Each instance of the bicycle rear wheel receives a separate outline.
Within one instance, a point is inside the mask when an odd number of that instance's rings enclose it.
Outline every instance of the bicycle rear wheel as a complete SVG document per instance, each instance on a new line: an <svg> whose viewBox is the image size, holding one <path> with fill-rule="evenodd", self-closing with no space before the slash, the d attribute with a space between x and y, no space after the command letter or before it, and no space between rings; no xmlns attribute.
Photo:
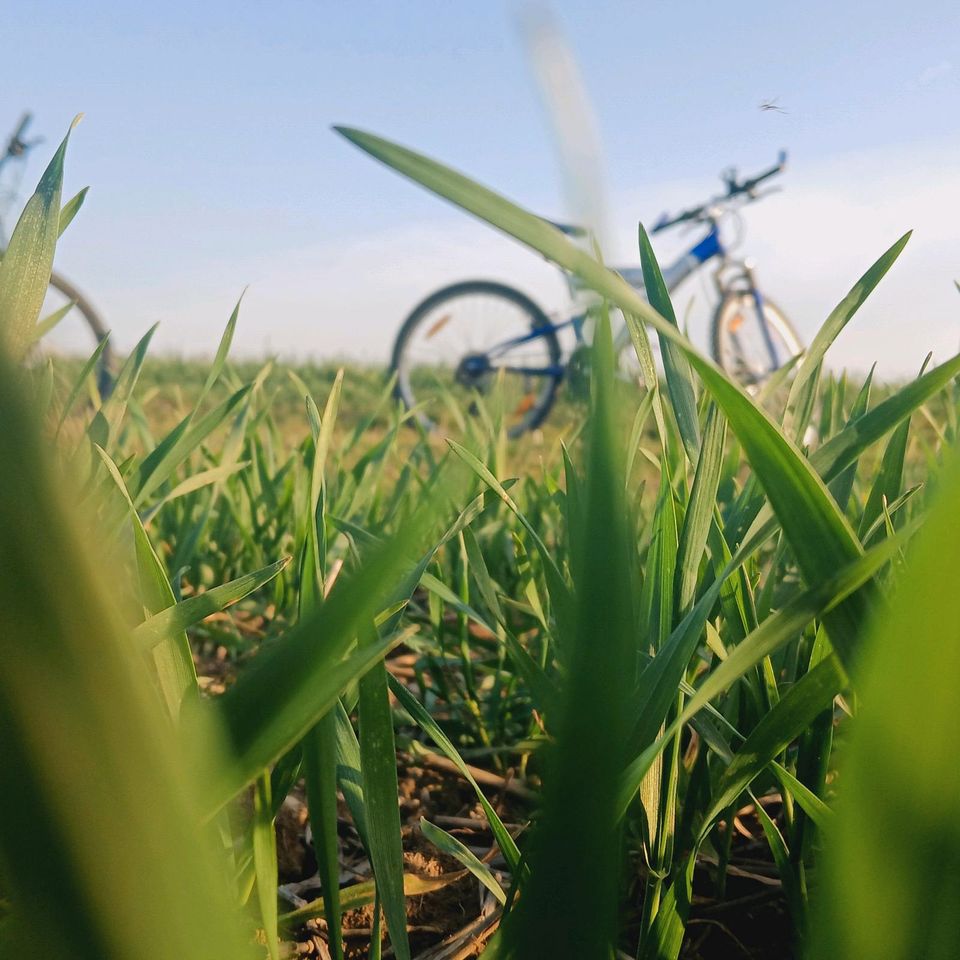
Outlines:
<svg viewBox="0 0 960 960"><path fill-rule="evenodd" d="M715 360L725 371L745 386L761 385L777 369L802 352L804 348L798 335L781 310L768 299L762 297L763 319L761 320L755 296L749 291L733 290L726 293L715 312L712 333L712 351ZM769 343L764 331L764 326L769 336Z"/></svg>
<svg viewBox="0 0 960 960"><path fill-rule="evenodd" d="M391 365L397 376L397 392L409 409L415 409L418 421L428 429L445 428L461 419L463 414L477 414L483 405L493 417L500 416L512 437L540 424L552 406L563 371L559 342L548 318L532 300L509 286L487 281L466 281L439 290L417 306L402 325L394 346Z"/></svg>
<svg viewBox="0 0 960 960"><path fill-rule="evenodd" d="M82 293L62 276L53 272L42 309L40 323L50 321L59 316L55 326L43 337L38 346L41 353L88 357L96 346L106 338L108 332L100 316ZM101 395L106 396L112 387L112 355L109 342L101 353L97 370L97 381Z"/></svg>

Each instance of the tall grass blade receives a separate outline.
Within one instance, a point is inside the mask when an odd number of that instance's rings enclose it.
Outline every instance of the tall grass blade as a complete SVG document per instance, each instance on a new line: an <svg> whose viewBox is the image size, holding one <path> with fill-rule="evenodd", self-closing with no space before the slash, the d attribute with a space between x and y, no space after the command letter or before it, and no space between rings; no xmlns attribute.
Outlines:
<svg viewBox="0 0 960 960"><path fill-rule="evenodd" d="M585 483L584 555L575 559L576 633L569 639L569 668L556 727L557 745L547 764L542 815L531 840L530 876L506 921L504 946L507 955L517 957L608 958L617 933L617 879L620 862L619 838L613 827L627 721L626 707L633 668L633 613L630 595L629 550L622 481L623 469L613 427L613 352L608 320L601 318L595 337L593 381L594 395ZM590 756L589 776L583 768L583 758Z"/></svg>
<svg viewBox="0 0 960 960"><path fill-rule="evenodd" d="M820 581L824 568L838 568L862 551L855 535L818 476L798 450L782 434L777 426L739 387L729 382L714 364L701 356L677 329L650 307L626 282L567 241L558 230L504 198L429 158L370 134L344 127L337 131L382 162L525 243L574 274L621 309L630 323L647 322L682 350L722 410L745 451L770 500L809 585ZM864 616L868 597L855 595L830 614L831 638L846 663L852 662L857 642L858 626Z"/></svg>

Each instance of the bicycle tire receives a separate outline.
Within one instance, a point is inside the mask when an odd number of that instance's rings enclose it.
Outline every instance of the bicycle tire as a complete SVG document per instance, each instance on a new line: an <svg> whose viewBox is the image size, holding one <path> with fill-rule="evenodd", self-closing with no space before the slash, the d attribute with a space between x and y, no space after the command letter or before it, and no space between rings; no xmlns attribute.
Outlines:
<svg viewBox="0 0 960 960"><path fill-rule="evenodd" d="M59 274L52 272L50 278L49 285L70 301L75 303L74 309L79 312L97 344L106 339L109 332L101 318L89 301L75 286ZM108 396L113 386L112 363L113 359L111 345L107 342L100 356L97 369L97 384L102 398Z"/></svg>
<svg viewBox="0 0 960 960"><path fill-rule="evenodd" d="M736 319L756 312L754 296L750 291L733 290L726 292L714 313L711 340L713 358L724 371L745 386L759 386L775 371L766 368L760 371L755 365L751 365L742 348L738 349L735 344ZM764 317L771 333L784 352L780 366L804 351L803 343L785 314L775 303L764 297L763 302Z"/></svg>
<svg viewBox="0 0 960 960"><path fill-rule="evenodd" d="M395 393L410 410L422 401L412 383L410 361L413 340L422 324L440 308L459 300L463 304L470 297L486 297L512 308L518 315L513 335L522 336L525 331L544 330L535 340L541 344L550 366L559 367L561 356L560 345L548 317L538 305L519 290L501 283L485 280L471 280L452 284L433 293L418 304L405 319L396 337L391 357L391 369L397 376ZM552 408L562 376L558 375L536 375L542 382L537 394L520 413L518 421L507 426L509 435L515 437L540 425ZM420 411L416 415L419 422L428 430L436 429L437 424L426 412ZM455 384L455 375L451 370L450 385ZM433 324L446 324L442 317ZM465 350L464 357L471 351Z"/></svg>

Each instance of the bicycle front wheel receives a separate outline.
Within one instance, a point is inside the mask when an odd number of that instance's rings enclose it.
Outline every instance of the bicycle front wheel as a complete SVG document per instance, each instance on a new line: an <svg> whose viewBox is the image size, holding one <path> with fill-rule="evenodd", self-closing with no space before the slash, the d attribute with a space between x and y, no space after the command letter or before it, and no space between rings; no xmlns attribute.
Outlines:
<svg viewBox="0 0 960 960"><path fill-rule="evenodd" d="M468 281L443 288L419 304L402 325L394 346L391 365L397 376L397 393L426 429L446 428L484 410L495 420L500 417L512 437L539 425L550 410L563 374L560 346L553 326L540 308L524 294L508 286L487 281Z"/></svg>
<svg viewBox="0 0 960 960"><path fill-rule="evenodd" d="M745 386L761 385L774 372L803 351L802 342L783 312L768 299L762 298L762 320L754 294L749 291L730 291L723 297L714 317L712 339L713 356L717 363L729 374Z"/></svg>

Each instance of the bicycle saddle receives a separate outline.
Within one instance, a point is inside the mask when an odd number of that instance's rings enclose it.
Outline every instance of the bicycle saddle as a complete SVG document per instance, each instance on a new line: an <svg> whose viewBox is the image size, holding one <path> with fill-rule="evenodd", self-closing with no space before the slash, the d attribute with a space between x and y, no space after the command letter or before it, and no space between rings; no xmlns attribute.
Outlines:
<svg viewBox="0 0 960 960"><path fill-rule="evenodd" d="M543 220L566 235L573 237L583 237L587 235L586 228L576 225L568 224L554 221L544 217Z"/></svg>

